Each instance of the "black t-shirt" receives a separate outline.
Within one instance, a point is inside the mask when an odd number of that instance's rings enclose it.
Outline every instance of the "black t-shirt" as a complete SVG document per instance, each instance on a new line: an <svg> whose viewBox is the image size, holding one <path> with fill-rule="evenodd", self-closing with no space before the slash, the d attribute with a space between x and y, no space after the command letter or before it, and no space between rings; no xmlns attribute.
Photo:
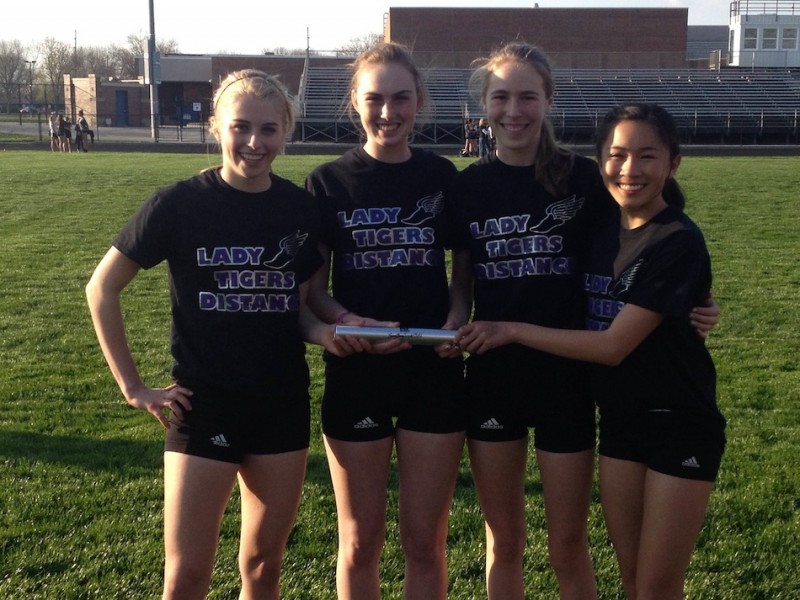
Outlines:
<svg viewBox="0 0 800 600"><path fill-rule="evenodd" d="M690 324L688 318L691 308L705 303L711 286L711 264L702 233L686 214L669 206L643 226L630 230L620 229L618 213L612 214L597 231L584 280L586 299L586 329L605 330L624 305L629 303L664 315L664 321L617 367L595 366L595 398L603 414L648 410L691 410L707 419L725 423L716 405L715 371L712 359L702 339Z"/></svg>
<svg viewBox="0 0 800 600"><path fill-rule="evenodd" d="M308 371L304 355L305 347L298 328L299 286L322 264L317 248L318 212L308 193L285 179L272 175L271 189L262 193L244 193L229 186L219 176L218 170L212 170L157 191L137 212L113 242L116 248L145 269L167 260L172 314L171 348L174 359L173 376L177 379L202 382L269 396L307 393Z"/></svg>
<svg viewBox="0 0 800 600"><path fill-rule="evenodd" d="M473 264L475 320L516 321L555 327L580 327L582 311L582 301L578 263L587 248L591 229L596 225L598 217L611 208L607 196L596 191L602 186L596 162L581 156L575 156L567 192L553 197L535 178L534 167L516 167L505 164L495 157L489 157L468 167L456 178L451 196L453 221L453 246L455 250L468 250Z"/></svg>
<svg viewBox="0 0 800 600"><path fill-rule="evenodd" d="M427 151L412 148L412 158L402 163L385 163L375 160L359 147L349 151L336 160L318 167L307 178L306 187L318 201L322 223L320 239L332 252L332 294L344 307L360 315L380 320L399 321L402 326L439 328L444 324L449 308L448 284L445 260L446 237L445 194L456 172L455 166L448 160Z"/></svg>

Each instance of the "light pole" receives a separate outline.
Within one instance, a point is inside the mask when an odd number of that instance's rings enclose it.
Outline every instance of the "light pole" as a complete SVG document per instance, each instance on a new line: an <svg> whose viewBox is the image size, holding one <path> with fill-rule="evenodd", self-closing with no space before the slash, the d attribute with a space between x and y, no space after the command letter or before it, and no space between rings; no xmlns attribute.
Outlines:
<svg viewBox="0 0 800 600"><path fill-rule="evenodd" d="M28 60L24 61L28 64L29 70L29 107L33 102L33 68L36 62L35 60Z"/></svg>
<svg viewBox="0 0 800 600"><path fill-rule="evenodd" d="M148 72L148 76L150 84L150 101L151 123L151 134L154 141L158 142L159 115L158 114L159 103L158 96L158 83L156 80L156 58L157 54L155 33L153 0L149 0L149 16L150 34L148 40L148 53L149 59Z"/></svg>

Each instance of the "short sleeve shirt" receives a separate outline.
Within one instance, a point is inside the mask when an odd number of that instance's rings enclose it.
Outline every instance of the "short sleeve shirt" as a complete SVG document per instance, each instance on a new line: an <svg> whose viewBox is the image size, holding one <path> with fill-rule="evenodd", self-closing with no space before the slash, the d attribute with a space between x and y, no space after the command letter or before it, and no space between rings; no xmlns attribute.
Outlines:
<svg viewBox="0 0 800 600"><path fill-rule="evenodd" d="M332 252L332 293L339 302L353 312L380 320L398 321L405 327L441 327L445 322L449 305L445 252L447 241L445 210L445 194L456 172L455 166L448 160L425 150L413 149L409 160L399 164L378 162L361 148L355 148L336 160L321 166L309 175L306 185L318 202L322 221L321 240Z"/></svg>
<svg viewBox="0 0 800 600"><path fill-rule="evenodd" d="M553 327L579 326L582 311L578 264L588 246L590 230L609 206L606 196L594 193L601 183L596 162L581 156L575 156L568 188L565 192L553 195L537 180L534 167L510 166L493 157L470 166L458 175L451 194L453 225L453 246L455 250L466 250L470 253L474 282L475 320L504 320L533 323Z"/></svg>
<svg viewBox="0 0 800 600"><path fill-rule="evenodd" d="M113 242L116 248L145 269L167 260L172 314L171 350L175 360L172 376L250 392L288 394L307 388L308 372L304 357L305 347L298 328L299 287L322 263L317 249L318 213L308 193L288 181L273 175L270 189L262 193L245 193L230 187L219 176L218 169L209 171L156 192L137 212Z"/></svg>
<svg viewBox="0 0 800 600"><path fill-rule="evenodd" d="M613 215L598 230L584 281L586 300L586 329L598 330L606 329L625 304L633 304L664 315L664 321L616 368L596 366L594 379L597 402L602 412L687 409L698 411L715 420L722 418L716 406L715 371L711 357L702 339L691 326L688 319L691 308L705 303L711 284L711 262L702 234L689 217L677 209L668 206L645 225L632 230L620 229L618 215Z"/></svg>

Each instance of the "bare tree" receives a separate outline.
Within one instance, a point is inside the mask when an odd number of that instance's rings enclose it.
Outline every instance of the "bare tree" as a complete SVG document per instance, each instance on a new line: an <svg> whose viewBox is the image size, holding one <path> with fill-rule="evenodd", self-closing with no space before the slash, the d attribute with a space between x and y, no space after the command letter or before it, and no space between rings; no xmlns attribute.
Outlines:
<svg viewBox="0 0 800 600"><path fill-rule="evenodd" d="M306 50L301 48L297 48L293 49L286 47L280 46L274 48L270 50L264 49L261 54L269 55L290 56L303 56L306 54ZM310 51L312 55L317 54L313 51Z"/></svg>
<svg viewBox="0 0 800 600"><path fill-rule="evenodd" d="M137 34L129 34L126 39L129 51L135 56L143 56L147 47L149 36L140 32ZM170 38L166 39L162 39L156 38L156 47L160 55L179 53L178 42Z"/></svg>
<svg viewBox="0 0 800 600"><path fill-rule="evenodd" d="M149 36L141 33L135 34L129 34L127 37L127 48L120 48L116 56L119 69L119 77L125 79L134 79L139 76L139 71L137 59L143 57L147 48ZM160 55L174 54L179 52L178 43L173 39L162 39L156 38L156 46L157 50Z"/></svg>
<svg viewBox="0 0 800 600"><path fill-rule="evenodd" d="M138 76L137 57L143 56L143 49L136 50L131 48L131 41L129 35L128 47L114 46L114 51L112 54L112 61L115 66L116 70L115 76L121 79L134 79Z"/></svg>
<svg viewBox="0 0 800 600"><path fill-rule="evenodd" d="M75 55L71 46L52 37L48 37L37 46L41 64L37 65L46 85L52 89L48 97L49 101L55 104L64 104L63 74L72 72L75 62Z"/></svg>
<svg viewBox="0 0 800 600"><path fill-rule="evenodd" d="M74 62L72 74L75 77L84 77L90 74L95 74L103 80L111 76L110 53L108 48L104 47L87 47L77 49Z"/></svg>
<svg viewBox="0 0 800 600"><path fill-rule="evenodd" d="M352 54L358 54L378 43L384 41L384 34L370 33L360 37L351 38L348 42L336 49L337 52Z"/></svg>
<svg viewBox="0 0 800 600"><path fill-rule="evenodd" d="M21 82L28 82L29 74L26 70L27 66L25 61L27 60L24 46L17 40L0 41L0 95L1 101L5 106L5 112L11 112L11 105L19 102Z"/></svg>

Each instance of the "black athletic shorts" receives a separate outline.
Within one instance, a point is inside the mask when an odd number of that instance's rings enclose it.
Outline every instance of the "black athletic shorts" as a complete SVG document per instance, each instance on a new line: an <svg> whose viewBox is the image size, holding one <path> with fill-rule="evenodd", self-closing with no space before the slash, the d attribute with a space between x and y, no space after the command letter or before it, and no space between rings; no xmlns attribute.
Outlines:
<svg viewBox="0 0 800 600"><path fill-rule="evenodd" d="M468 357L466 381L469 409L468 438L491 442L512 441L527 437L529 428L534 428L534 444L537 449L557 453L571 453L594 448L596 433L595 407L589 390L589 372L585 363L564 359L516 346L489 351L486 355Z"/></svg>
<svg viewBox="0 0 800 600"><path fill-rule="evenodd" d="M642 463L654 471L681 478L705 481L714 481L718 473L725 446L724 422L697 415L690 411L652 410L643 410L635 413L601 411L599 454L611 458Z"/></svg>
<svg viewBox="0 0 800 600"><path fill-rule="evenodd" d="M174 414L170 416L171 427L167 431L164 450L188 454L225 462L240 463L246 455L259 455L276 454L309 448L310 438L310 404L308 395L285 398L276 398L258 394L246 394L203 384L180 382L180 385L193 391L191 398L192 410L184 412L184 420L179 422Z"/></svg>
<svg viewBox="0 0 800 600"><path fill-rule="evenodd" d="M322 407L322 429L326 436L345 441L372 441L392 436L396 428L425 433L453 433L465 430L463 360L440 358L431 347L415 347L410 350L388 355L357 354L344 358L326 356L326 376Z"/></svg>

